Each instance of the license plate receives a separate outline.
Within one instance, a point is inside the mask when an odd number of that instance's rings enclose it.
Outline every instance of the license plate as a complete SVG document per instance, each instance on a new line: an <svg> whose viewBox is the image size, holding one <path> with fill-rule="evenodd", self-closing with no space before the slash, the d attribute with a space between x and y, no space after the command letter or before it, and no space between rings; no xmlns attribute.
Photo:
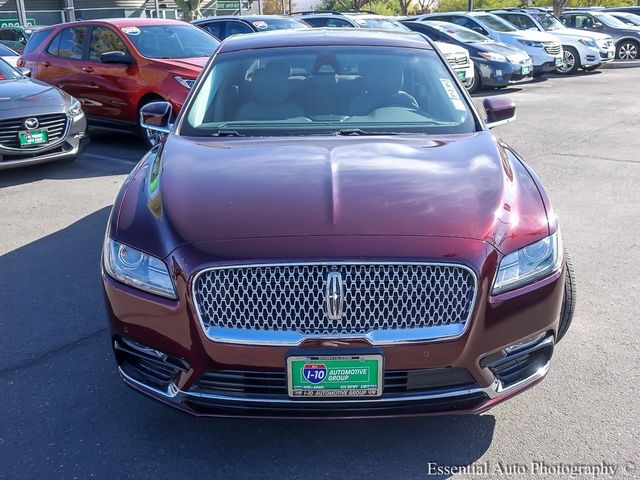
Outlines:
<svg viewBox="0 0 640 480"><path fill-rule="evenodd" d="M465 80L466 76L466 72L465 70L461 70L457 72L457 74L460 79L461 80Z"/></svg>
<svg viewBox="0 0 640 480"><path fill-rule="evenodd" d="M523 75L527 75L531 72L532 68L532 66L528 65L524 65L526 66L522 66L521 70L521 74Z"/></svg>
<svg viewBox="0 0 640 480"><path fill-rule="evenodd" d="M608 51L608 55L607 58L613 58L614 56L614 51L610 51L609 53Z"/></svg>
<svg viewBox="0 0 640 480"><path fill-rule="evenodd" d="M20 146L27 146L48 143L48 135L46 130L33 130L27 131L19 132L19 136Z"/></svg>
<svg viewBox="0 0 640 480"><path fill-rule="evenodd" d="M555 60L555 65L558 66L562 65L563 64L563 60L562 57L556 57Z"/></svg>
<svg viewBox="0 0 640 480"><path fill-rule="evenodd" d="M287 358L288 393L290 397L299 398L316 397L314 398L378 397L382 395L383 356L378 354L363 355L291 356Z"/></svg>

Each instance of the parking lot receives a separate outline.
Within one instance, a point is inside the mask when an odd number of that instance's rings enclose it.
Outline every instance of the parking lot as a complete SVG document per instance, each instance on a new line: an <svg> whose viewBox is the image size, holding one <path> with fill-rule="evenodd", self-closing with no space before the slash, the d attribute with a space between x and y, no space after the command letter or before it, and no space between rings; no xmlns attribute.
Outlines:
<svg viewBox="0 0 640 480"><path fill-rule="evenodd" d="M499 478L502 465L505 478L523 478L532 473L532 462L544 462L550 469L535 478L566 478L570 475L553 475L553 465L612 465L615 478L640 476L640 426L639 377L640 231L640 158L638 77L640 64L614 64L600 71L569 77L553 76L488 94L508 94L518 105L518 121L495 131L524 156L543 180L560 218L566 245L573 257L578 281L578 305L572 329L557 347L550 374L539 386L481 416L448 416L405 419L334 421L196 419L158 404L130 391L118 378L110 349L99 276L99 255L109 209L122 181L145 149L131 136L91 132L92 144L78 161L68 164L51 164L0 172L0 392L0 478L309 478L427 479L430 466L476 465ZM447 478L449 473L440 471L432 478Z"/></svg>

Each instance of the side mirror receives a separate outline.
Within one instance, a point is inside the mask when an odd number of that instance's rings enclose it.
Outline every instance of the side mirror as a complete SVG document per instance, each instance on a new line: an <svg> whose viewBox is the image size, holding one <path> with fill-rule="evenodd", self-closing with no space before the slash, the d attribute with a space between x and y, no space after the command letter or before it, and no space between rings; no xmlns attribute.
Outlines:
<svg viewBox="0 0 640 480"><path fill-rule="evenodd" d="M515 121L516 115L516 107L514 102L510 98L499 96L497 97L488 97L484 99L483 103L487 116L485 122L488 128L492 128Z"/></svg>
<svg viewBox="0 0 640 480"><path fill-rule="evenodd" d="M30 78L31 76L31 70L28 68L23 67L19 67L17 70L26 78Z"/></svg>
<svg viewBox="0 0 640 480"><path fill-rule="evenodd" d="M156 102L152 102L145 105L140 109L140 121L141 127L151 130L163 133L169 133L172 126L170 122L172 113L172 107L169 102L161 101Z"/></svg>
<svg viewBox="0 0 640 480"><path fill-rule="evenodd" d="M125 64L130 65L134 63L133 57L128 53L120 51L112 51L100 54L100 59L102 63L113 64Z"/></svg>

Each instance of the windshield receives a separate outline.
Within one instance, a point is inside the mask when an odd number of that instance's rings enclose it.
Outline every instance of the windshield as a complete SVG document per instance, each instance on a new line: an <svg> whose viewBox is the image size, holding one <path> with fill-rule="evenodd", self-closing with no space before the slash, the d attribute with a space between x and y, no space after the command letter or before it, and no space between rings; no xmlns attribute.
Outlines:
<svg viewBox="0 0 640 480"><path fill-rule="evenodd" d="M304 23L294 19L280 18L271 18L267 20L258 20L252 21L252 24L260 31L282 30L289 29L295 29L310 28Z"/></svg>
<svg viewBox="0 0 640 480"><path fill-rule="evenodd" d="M2 44L0 44L0 55L1 57L5 57L18 56L18 54L14 51L6 46Z"/></svg>
<svg viewBox="0 0 640 480"><path fill-rule="evenodd" d="M141 55L148 58L169 59L179 58L202 57L210 56L219 45L219 41L195 26L186 24L184 25L162 25L131 27L123 27L122 30L127 36Z"/></svg>
<svg viewBox="0 0 640 480"><path fill-rule="evenodd" d="M409 31L409 29L400 23L394 20L380 17L368 17L364 18L353 18L361 28L378 29L396 31Z"/></svg>
<svg viewBox="0 0 640 480"><path fill-rule="evenodd" d="M22 75L7 63L4 60L0 59L0 81L9 80L20 78L23 78Z"/></svg>
<svg viewBox="0 0 640 480"><path fill-rule="evenodd" d="M439 23L438 24L432 23L433 27L458 41L465 43L477 43L490 42L492 40L485 36L469 29L452 24Z"/></svg>
<svg viewBox="0 0 640 480"><path fill-rule="evenodd" d="M632 14L624 13L612 13L611 15L624 23L628 25L639 26L640 26L640 17L636 15Z"/></svg>
<svg viewBox="0 0 640 480"><path fill-rule="evenodd" d="M594 15L597 19L607 26L614 28L628 28L628 25L624 23L624 22L609 14L603 13L599 13Z"/></svg>
<svg viewBox="0 0 640 480"><path fill-rule="evenodd" d="M479 21L485 25L488 29L500 32L509 32L518 31L518 29L510 23L497 16L490 14L482 15L473 16L473 18Z"/></svg>
<svg viewBox="0 0 640 480"><path fill-rule="evenodd" d="M351 46L312 47L271 48L251 51L222 53L204 77L185 116L180 133L187 136L236 135L246 136L277 135L354 135L404 133L458 133L475 131L475 120L458 86L433 50L402 48Z"/></svg>
<svg viewBox="0 0 640 480"><path fill-rule="evenodd" d="M538 15L532 15L538 22L542 26L544 30L549 31L565 29L566 27L557 18L550 14L542 14Z"/></svg>

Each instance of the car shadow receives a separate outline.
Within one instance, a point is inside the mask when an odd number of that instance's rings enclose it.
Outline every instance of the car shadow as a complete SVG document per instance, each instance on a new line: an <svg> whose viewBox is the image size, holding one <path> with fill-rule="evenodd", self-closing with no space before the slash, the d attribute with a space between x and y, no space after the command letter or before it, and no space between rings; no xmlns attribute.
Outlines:
<svg viewBox="0 0 640 480"><path fill-rule="evenodd" d="M471 94L471 97L476 98L480 98L496 96L501 96L516 93L522 90L523 88L519 86L514 85L503 88L486 89L478 91L478 92Z"/></svg>
<svg viewBox="0 0 640 480"><path fill-rule="evenodd" d="M90 142L82 154L74 161L69 162L59 161L9 169L0 171L0 188L19 185L47 179L78 179L123 174L127 174L146 152L146 148L135 136L127 134L108 134L103 131L95 131L90 132Z"/></svg>
<svg viewBox="0 0 640 480"><path fill-rule="evenodd" d="M99 273L100 248L110 207L104 207L61 230L0 256L0 377L5 388L0 413L3 423L2 441L5 455L12 459L5 472L10 479L50 477L54 464L58 478L85 478L142 477L172 478L176 471L184 478L198 477L227 479L268 478L332 479L449 478L447 471L428 470L437 466L465 466L478 461L491 445L496 422L492 415L353 420L283 420L195 418L145 398L126 387L117 377L106 324Z"/></svg>

